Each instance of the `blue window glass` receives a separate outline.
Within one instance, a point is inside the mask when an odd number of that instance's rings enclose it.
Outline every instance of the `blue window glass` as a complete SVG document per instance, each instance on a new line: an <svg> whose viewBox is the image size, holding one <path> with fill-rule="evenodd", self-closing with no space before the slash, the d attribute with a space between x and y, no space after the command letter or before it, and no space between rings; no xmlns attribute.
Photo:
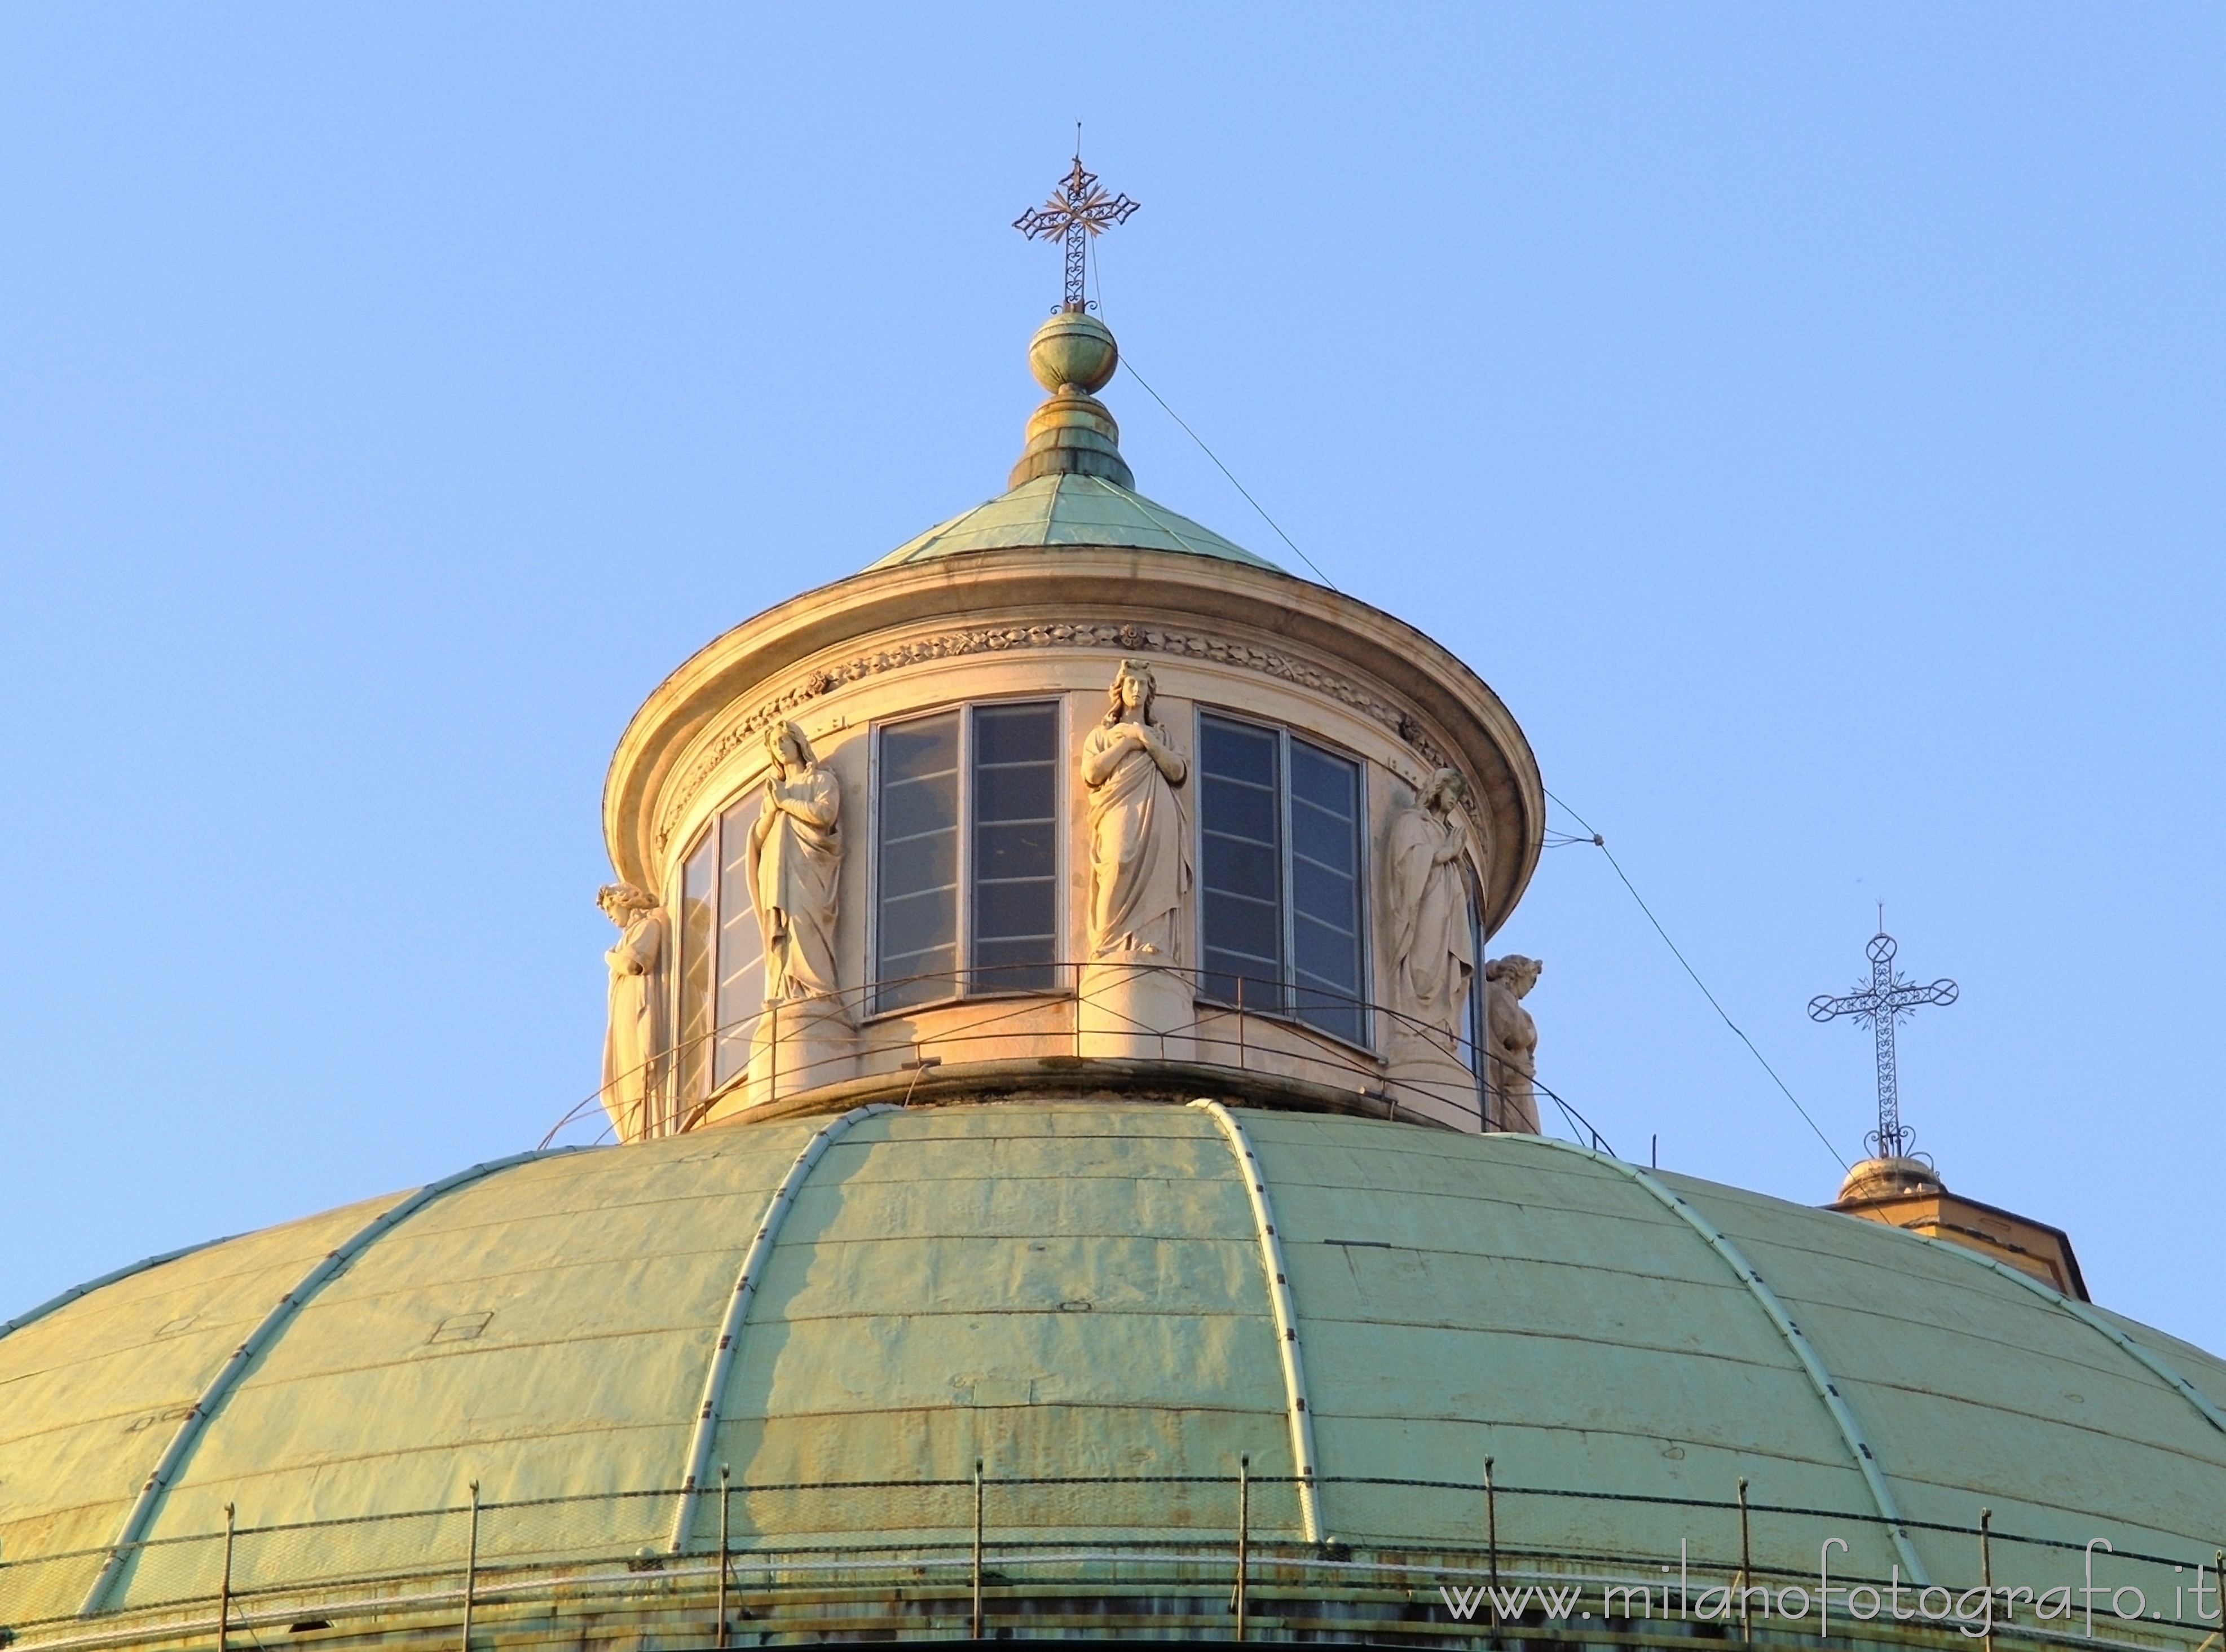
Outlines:
<svg viewBox="0 0 2226 1652"><path fill-rule="evenodd" d="M876 869L878 880L876 1009L885 1011L953 996L957 989L957 954L959 715L955 711L881 729Z"/></svg>
<svg viewBox="0 0 2226 1652"><path fill-rule="evenodd" d="M1301 1020L1354 1044L1362 1043L1362 937L1360 873L1359 772L1357 765L1294 739L1289 741L1293 989L1294 1011Z"/></svg>
<svg viewBox="0 0 2226 1652"><path fill-rule="evenodd" d="M974 993L1053 990L1058 987L1060 707L1056 702L985 705L886 727L879 734L875 1010L883 1013Z"/></svg>
<svg viewBox="0 0 2226 1652"><path fill-rule="evenodd" d="M712 1083L714 1090L740 1076L747 1066L756 1025L763 1013L764 982L762 936L755 911L748 864L748 839L760 811L760 798L753 795L723 811L717 829L721 849L716 975L717 981Z"/></svg>
<svg viewBox="0 0 2226 1652"><path fill-rule="evenodd" d="M979 707L972 713L971 795L973 829L970 874L972 914L970 989L983 992L1049 990L1056 987L1059 708L1054 704Z"/></svg>
<svg viewBox="0 0 2226 1652"><path fill-rule="evenodd" d="M1284 972L1280 735L1274 731L1210 717L1202 720L1199 762L1201 848L1199 874L1205 995L1274 1014L1282 1011Z"/></svg>
<svg viewBox="0 0 2226 1652"><path fill-rule="evenodd" d="M718 852L718 831L714 825L690 853L682 867L678 933L680 1011L677 1045L678 1102L683 1110L709 1093Z"/></svg>
<svg viewBox="0 0 2226 1652"><path fill-rule="evenodd" d="M1365 1044L1361 776L1357 762L1274 728L1206 715L1200 722L1200 882L1204 996L1265 1013L1285 1015L1354 1044Z"/></svg>

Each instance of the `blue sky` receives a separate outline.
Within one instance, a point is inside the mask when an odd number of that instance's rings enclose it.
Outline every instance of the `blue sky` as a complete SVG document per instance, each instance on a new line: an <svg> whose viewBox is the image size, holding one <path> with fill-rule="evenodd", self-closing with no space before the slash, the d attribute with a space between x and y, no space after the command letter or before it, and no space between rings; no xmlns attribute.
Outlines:
<svg viewBox="0 0 2226 1652"><path fill-rule="evenodd" d="M663 673L719 631L998 491L1034 398L1023 344L1059 291L1057 257L1007 227L1055 181L1083 118L1090 164L1145 207L1102 248L1103 311L1138 368L1339 587L1428 629L1481 670L1525 725L1551 787L1601 830L1680 947L1848 1156L1873 1109L1864 1035L1808 1022L1807 1000L1855 984L1879 899L1911 971L1963 986L1904 1032L1905 1109L1954 1187L2067 1227L2104 1304L2226 1349L2217 1030L2226 986L2219 830L2226 11L2168 5L966 9L78 5L0 10L0 861L19 905L10 990L0 994L0 1315L136 1255L321 1209L525 1147L595 1083L602 996L599 785L618 731ZM1595 849L1553 849L1499 947L1541 956L1542 1071L1629 1157L1819 1203L1841 1169L1684 976ZM1144 491L1287 562L1275 535L1130 378L1107 390Z"/></svg>

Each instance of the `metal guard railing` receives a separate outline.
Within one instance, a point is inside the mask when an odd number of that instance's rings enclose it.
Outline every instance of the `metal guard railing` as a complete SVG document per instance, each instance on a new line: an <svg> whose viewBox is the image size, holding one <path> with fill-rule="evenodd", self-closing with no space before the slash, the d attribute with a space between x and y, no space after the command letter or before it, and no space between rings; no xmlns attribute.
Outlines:
<svg viewBox="0 0 2226 1652"><path fill-rule="evenodd" d="M1078 1056L1086 1049L1084 1005L1110 1014L1108 990L1084 991L1084 963L1068 961L1024 966L1029 972L1049 972L1053 986L1017 989L996 984L1016 967L917 975L846 989L835 999L770 1004L747 1016L680 1040L620 1079L648 1076L626 1139L687 1133L724 1102L748 1094L749 1105L765 1105L880 1066L899 1071L1046 1051L1053 1039ZM1401 1032L1438 1041L1443 1032L1383 1003L1172 964L1137 964L1175 976L1189 988L1195 1014L1175 1028L1115 1027L1116 1035L1141 1042L1163 1059L1188 1059L1252 1073L1277 1074L1345 1090L1423 1117L1448 1109L1472 1119L1483 1132L1517 1127L1493 1077L1508 1064L1465 1030L1445 1052L1465 1073L1457 1082L1390 1077L1372 1049L1307 1020L1308 1011L1353 1016L1377 1044ZM785 1051L781 1019L819 1013L830 1003L857 1032L854 1047L808 1060ZM684 1096L682 1079L694 1053L708 1073L722 1050L753 1052L764 1032L769 1059L755 1071L747 1058L722 1079ZM585 1121L599 1124L598 1141L614 1136L601 1088L577 1101L541 1139L544 1149ZM1528 1088L1561 1115L1574 1139L1599 1152L1614 1151L1588 1120L1555 1090L1530 1076ZM901 1033L905 1016L972 1010L977 1016L918 1038ZM944 994L903 1002L915 991L948 987ZM1049 1029L1040 1024L1047 1011L1067 1024ZM1233 981L1236 991L1222 996L1212 988ZM1275 994L1263 1008L1258 994Z"/></svg>
<svg viewBox="0 0 2226 1652"><path fill-rule="evenodd" d="M677 1490L481 1502L398 1512L266 1526L245 1522L130 1545L112 1609L80 1617L85 1588L115 1552L105 1548L0 1558L0 1644L57 1649L210 1636L226 1652L280 1626L300 1631L454 1615L464 1633L526 1603L560 1598L582 1611L659 1612L706 1644L724 1644L743 1617L768 1637L905 1634L1019 1634L1148 1620L1154 1632L1238 1638L1339 1619L1346 1639L1478 1634L1578 1640L1621 1607L1617 1635L1828 1635L1860 1640L2004 1637L2195 1651L2218 1623L2217 1552L2185 1540L2142 1542L2070 1518L2057 1535L1905 1520L1936 1577L1921 1592L1896 1571L1880 1516L1748 1500L1642 1495L1435 1480L1326 1476L1314 1482L1336 1538L1301 1542L1295 1479L1251 1474L1247 1463L1231 1475L1017 1477L747 1484L722 1478L679 1553L665 1541ZM1833 1593L1828 1623L1819 1623L1819 1585Z"/></svg>

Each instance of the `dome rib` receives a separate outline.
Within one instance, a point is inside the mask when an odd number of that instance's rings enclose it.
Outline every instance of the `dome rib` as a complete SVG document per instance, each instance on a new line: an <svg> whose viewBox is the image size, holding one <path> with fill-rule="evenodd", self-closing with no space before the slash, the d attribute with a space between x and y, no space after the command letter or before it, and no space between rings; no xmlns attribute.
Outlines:
<svg viewBox="0 0 2226 1652"><path fill-rule="evenodd" d="M1753 1287L1758 1273L1851 1409L1924 1565L1975 1562L1978 1509L1994 1509L1994 1565L2030 1583L2098 1531L2172 1589L2226 1517L2226 1436L2131 1351L2050 1298L1911 1246L1892 1229L1661 1171L1641 1179L1592 1154L1517 1135L1459 1137L1376 1119L1260 1109L1204 1083L1160 1099L938 1100L855 1124L820 1157L754 1263L687 1551L716 1542L717 1470L731 1459L739 1528L764 1552L964 1542L965 1470L986 1454L1007 1522L1076 1542L1230 1526L1240 1454L1250 1458L1253 1536L1300 1551L1290 1395L1262 1268L1282 1272L1297 1315L1319 1520L1355 1550L1465 1554L1486 1534L1476 1463L1496 1451L1502 1542L1675 1564L1686 1525L1717 1560L1739 1559L1733 1478L1752 1475L1752 1565L1792 1574L1835 1522L1854 1541L1849 1580L1908 1568L1816 1385ZM844 1109L522 1165L430 1204L330 1276L233 1382L125 1556L100 1617L70 1628L156 1456L227 1356L319 1261L410 1196L408 1188L140 1274L0 1340L2 1617L45 1640L99 1629L147 1640L188 1596L214 1599L224 1503L238 1498L246 1541L239 1579L344 1598L386 1561L464 1565L466 1476L500 1505L566 1511L493 1515L482 1560L549 1545L535 1586L583 1564L665 1549L692 1425L746 1253L802 1150ZM2218 1401L2226 1363L2098 1307L2096 1315ZM492 1335L444 1336L464 1309L495 1309ZM1232 1140L1192 1097L1219 1099L1243 1135ZM1239 1166L1269 1196L1260 1210L1231 1182ZM645 1592L640 1623L675 1604ZM392 1604L366 1585L366 1619Z"/></svg>
<svg viewBox="0 0 2226 1652"><path fill-rule="evenodd" d="M80 1611L87 1617L102 1611L124 1566L126 1551L143 1538L168 1492L193 1452L213 1416L255 1359L278 1341L300 1309L326 1283L383 1236L444 1194L527 1161L582 1150L560 1147L552 1153L536 1150L488 1161L429 1184L370 1222L321 1258L271 1309L216 1372L185 1417L137 1496Z"/></svg>
<svg viewBox="0 0 2226 1652"><path fill-rule="evenodd" d="M731 1293L708 1372L684 1469L669 1541L670 1553L684 1554L721 1421L721 1403L757 1286L787 1217L811 1172L828 1149L856 1123L881 1113L899 1110L894 1104L883 1102L856 1108L829 1121L811 1136L769 1200Z"/></svg>
<svg viewBox="0 0 2226 1652"><path fill-rule="evenodd" d="M1297 1321L1298 1318L1262 1166L1241 1122L1220 1102L1200 1098L1189 1104L1211 1116L1237 1161L1237 1171L1243 1180L1259 1240L1276 1331L1288 1409L1288 1421L1298 1477L1298 1492L1306 1541L1320 1541L1323 1532L1315 1476L1316 1458Z"/></svg>
<svg viewBox="0 0 2226 1652"><path fill-rule="evenodd" d="M234 1235L214 1238L153 1255L110 1271L58 1293L13 1318L0 1322L0 1339L23 1329L94 1291L242 1236Z"/></svg>
<svg viewBox="0 0 2226 1652"><path fill-rule="evenodd" d="M1968 1259L2023 1286L2111 1340L2131 1357L2180 1394L2212 1427L2226 1434L2226 1415L2171 1364L2117 1329L2087 1305L2055 1290L2037 1279L1966 1246L1915 1233L1911 1236Z"/></svg>
<svg viewBox="0 0 2226 1652"><path fill-rule="evenodd" d="M1689 1203L1640 1167L1579 1146L1542 1135L1535 1140L1546 1146L1580 1155L1627 1176L1691 1228L1737 1276L1797 1359L1836 1426L1867 1485L1912 1583L1924 1587L1930 1580L1905 1530L1898 1504L1857 1422L1817 1353L1757 1270L1734 1242Z"/></svg>
<svg viewBox="0 0 2226 1652"><path fill-rule="evenodd" d="M1180 524L1184 519L1131 490L1133 503L1148 518L1163 531L1188 553L1208 556L1220 554L1184 533ZM1100 483L1110 490L1111 485Z"/></svg>

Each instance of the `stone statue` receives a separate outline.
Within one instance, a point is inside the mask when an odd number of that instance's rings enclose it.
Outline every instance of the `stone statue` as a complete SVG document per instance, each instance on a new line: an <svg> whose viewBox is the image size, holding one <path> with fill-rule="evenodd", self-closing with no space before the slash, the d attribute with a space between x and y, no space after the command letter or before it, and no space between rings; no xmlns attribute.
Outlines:
<svg viewBox="0 0 2226 1652"><path fill-rule="evenodd" d="M1519 1002L1532 989L1544 968L1542 961L1518 955L1509 955L1486 963L1487 990L1487 1079L1491 1094L1498 1098L1497 1123L1501 1129L1539 1134L1535 1083L1537 1033L1534 1018Z"/></svg>
<svg viewBox="0 0 2226 1652"><path fill-rule="evenodd" d="M1100 725L1084 738L1079 772L1090 792L1091 882L1087 952L1091 960L1140 954L1154 956L1162 963L1180 963L1180 902L1192 875L1176 791L1187 778L1187 762L1174 750L1167 728L1151 716L1156 683L1149 666L1138 660L1123 661L1110 687L1109 708Z"/></svg>
<svg viewBox="0 0 2226 1652"><path fill-rule="evenodd" d="M1412 1020L1406 1030L1422 1035L1449 1056L1458 1056L1466 1032L1476 960L1472 898L1463 862L1471 836L1462 802L1467 785L1457 771L1445 767L1434 772L1413 806L1393 816L1387 835L1388 905L1392 924L1393 1009Z"/></svg>
<svg viewBox="0 0 2226 1652"><path fill-rule="evenodd" d="M763 942L766 1000L769 1004L803 1000L835 1001L839 1008L836 946L840 845L837 835L841 798L837 778L817 762L809 741L795 722L785 721L767 730L766 743L773 764L747 846L752 892Z"/></svg>
<svg viewBox="0 0 2226 1652"><path fill-rule="evenodd" d="M649 1132L651 1107L666 1047L664 994L658 988L658 974L665 943L666 918L653 898L629 882L603 886L597 896L598 907L621 930L620 937L605 955L609 971L608 1017L602 1062L601 1101L621 1141L638 1140Z"/></svg>

